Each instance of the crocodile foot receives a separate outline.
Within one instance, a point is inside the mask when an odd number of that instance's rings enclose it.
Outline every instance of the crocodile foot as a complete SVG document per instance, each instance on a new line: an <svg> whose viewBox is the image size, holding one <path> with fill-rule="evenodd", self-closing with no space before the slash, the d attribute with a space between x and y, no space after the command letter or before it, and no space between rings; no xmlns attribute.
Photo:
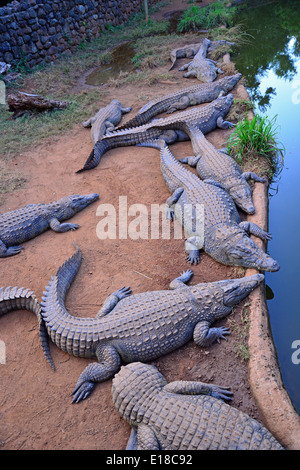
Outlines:
<svg viewBox="0 0 300 470"><path fill-rule="evenodd" d="M21 246L12 246L8 248L7 249L4 253L2 253L1 252L0 257L6 257L13 256L21 252L24 248Z"/></svg>

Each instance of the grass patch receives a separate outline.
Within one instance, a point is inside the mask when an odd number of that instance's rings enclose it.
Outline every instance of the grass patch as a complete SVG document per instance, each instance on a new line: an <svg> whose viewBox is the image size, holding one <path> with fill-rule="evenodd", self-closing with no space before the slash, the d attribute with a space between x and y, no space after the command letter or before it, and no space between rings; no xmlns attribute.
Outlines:
<svg viewBox="0 0 300 470"><path fill-rule="evenodd" d="M187 10L184 13L180 19L177 26L177 30L181 33L189 31L197 31L201 29L210 29L222 26L232 26L234 17L236 10L234 7L228 8L226 5L228 0L220 0L212 3L205 7L193 5Z"/></svg>
<svg viewBox="0 0 300 470"><path fill-rule="evenodd" d="M238 123L234 131L228 140L228 146L230 154L236 159L238 163L243 163L244 160L248 159L248 156L259 159L260 157L264 157L267 161L269 165L269 173L267 176L271 179L280 172L283 163L284 155L284 149L278 141L277 136L278 126L276 126L276 116L269 120L267 116L263 118L257 115L255 115L253 119L249 121L248 116Z"/></svg>
<svg viewBox="0 0 300 470"><path fill-rule="evenodd" d="M238 322L231 317L228 319L230 328L234 333L236 337L235 343L233 346L234 353L243 361L248 361L250 357L250 354L248 346L248 340L250 324L249 309L250 303L246 303L243 307L241 314L241 318Z"/></svg>

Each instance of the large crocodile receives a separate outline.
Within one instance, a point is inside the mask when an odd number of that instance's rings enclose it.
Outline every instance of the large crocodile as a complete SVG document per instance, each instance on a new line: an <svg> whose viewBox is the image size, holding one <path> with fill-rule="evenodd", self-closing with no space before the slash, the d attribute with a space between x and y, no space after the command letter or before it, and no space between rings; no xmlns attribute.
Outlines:
<svg viewBox="0 0 300 470"><path fill-rule="evenodd" d="M214 81L217 76L217 73L221 74L224 72L219 68L217 67L215 61L206 58L207 52L210 42L211 41L205 38L202 43L198 51L192 60L192 61L179 68L179 71L188 70L183 75L185 78L194 77L203 82L210 82Z"/></svg>
<svg viewBox="0 0 300 470"><path fill-rule="evenodd" d="M136 361L151 361L180 347L192 338L199 346L206 346L222 339L229 332L225 327L209 328L213 322L230 314L233 306L237 304L243 299L265 279L262 273L243 278L198 284L190 287L185 285L194 274L189 269L171 282L169 290L147 292L131 295L130 289L124 287L110 295L94 318L72 316L65 307L64 300L67 292L80 266L82 255L76 246L76 251L58 270L48 283L42 299L42 316L51 340L61 349L72 355L89 358L95 357L99 360L88 365L81 374L73 391L73 402L78 402L87 397L97 382L107 380L119 370L121 364Z"/></svg>
<svg viewBox="0 0 300 470"><path fill-rule="evenodd" d="M103 136L108 132L111 132L119 124L121 120L122 114L131 112L131 107L124 108L122 104L119 100L115 99L105 107L100 109L96 114L96 115L83 122L83 127L91 127L91 136L94 143L95 143Z"/></svg>
<svg viewBox="0 0 300 470"><path fill-rule="evenodd" d="M50 353L48 341L49 339L45 324L41 314L41 306L33 291L22 287L9 287L0 287L0 316L15 310L28 310L33 312L37 317L39 325L39 335L42 348L46 359L54 370L54 365Z"/></svg>
<svg viewBox="0 0 300 470"><path fill-rule="evenodd" d="M232 393L226 387L194 381L176 381L168 383L155 366L138 362L134 362L121 368L112 380L112 397L115 407L119 413L133 428L127 446L127 450L283 450L282 446L270 432L260 423L243 412L224 402L224 400L231 400Z"/></svg>
<svg viewBox="0 0 300 470"><path fill-rule="evenodd" d="M252 234L264 240L270 240L272 236L253 223L241 220L234 201L220 184L212 180L203 181L184 167L177 161L163 141L156 141L148 144L160 149L161 171L166 184L172 194L166 201L166 216L171 219L178 219L183 227L188 238L186 242L187 260L196 265L199 261L200 249L202 249L214 259L223 264L241 266L271 272L279 270L279 264L255 244L248 234Z"/></svg>
<svg viewBox="0 0 300 470"><path fill-rule="evenodd" d="M118 130L142 125L150 121L155 116L164 112L171 113L175 112L177 110L183 110L190 106L198 105L204 103L208 103L218 98L221 92L227 93L231 91L241 77L240 73L234 75L223 77L213 82L205 83L199 83L190 87L179 90L163 96L161 96L149 102L142 107L134 117L117 128Z"/></svg>
<svg viewBox="0 0 300 470"><path fill-rule="evenodd" d="M217 150L206 138L200 130L189 126L184 123L178 123L178 127L188 134L194 151L194 156L186 157L180 160L180 162L189 164L190 166L195 167L198 174L203 181L213 180L219 183L228 192L235 202L238 207L249 214L253 214L255 210L252 199L252 191L247 181L251 178L254 182L267 183L266 179L259 176L252 172L247 172L243 173L237 163L233 158L222 151Z"/></svg>
<svg viewBox="0 0 300 470"><path fill-rule="evenodd" d="M224 128L229 128L232 124L223 119L230 109L233 99L233 95L229 94L226 96L221 96L207 105L191 108L171 116L154 120L142 126L123 130L117 130L105 136L96 143L83 168L77 171L77 173L95 168L99 163L101 158L104 153L111 149L119 147L136 145L152 139L162 138L168 143L172 143L179 140L188 140L188 137L183 131L173 131L173 123L179 120L187 122L192 126L197 126L205 134L213 130L217 127Z"/></svg>
<svg viewBox="0 0 300 470"><path fill-rule="evenodd" d="M26 205L25 207L1 214L0 215L0 257L6 257L18 254L24 248L18 245L39 235L50 228L56 232L64 232L77 229L80 225L68 223L61 223L61 221L68 219L99 198L98 194L95 193L86 195L73 195L65 197L57 201L46 204L43 203Z"/></svg>

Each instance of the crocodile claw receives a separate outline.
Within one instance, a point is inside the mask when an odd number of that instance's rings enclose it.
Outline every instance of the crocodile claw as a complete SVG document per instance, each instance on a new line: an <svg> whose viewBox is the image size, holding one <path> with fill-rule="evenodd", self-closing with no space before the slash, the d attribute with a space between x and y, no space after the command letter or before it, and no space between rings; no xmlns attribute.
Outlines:
<svg viewBox="0 0 300 470"><path fill-rule="evenodd" d="M125 286L119 289L114 293L118 298L120 300L132 294L130 287L125 287Z"/></svg>
<svg viewBox="0 0 300 470"><path fill-rule="evenodd" d="M15 255L19 253L24 249L23 246L12 246L8 248L7 248L6 252L2 255L4 257L11 256Z"/></svg>
<svg viewBox="0 0 300 470"><path fill-rule="evenodd" d="M232 393L228 387L221 387L217 385L212 384L211 387L211 396L218 399L225 400L229 401L232 400L233 392Z"/></svg>
<svg viewBox="0 0 300 470"><path fill-rule="evenodd" d="M218 329L218 336L217 341L219 344L221 339L225 339L227 342L227 338L223 335L230 335L230 333L229 329L224 327L219 327L221 328L216 328L217 331Z"/></svg>
<svg viewBox="0 0 300 470"><path fill-rule="evenodd" d="M78 403L83 400L87 398L90 394L95 385L96 384L90 381L80 381L80 379L79 379L72 393L73 397L72 403Z"/></svg>

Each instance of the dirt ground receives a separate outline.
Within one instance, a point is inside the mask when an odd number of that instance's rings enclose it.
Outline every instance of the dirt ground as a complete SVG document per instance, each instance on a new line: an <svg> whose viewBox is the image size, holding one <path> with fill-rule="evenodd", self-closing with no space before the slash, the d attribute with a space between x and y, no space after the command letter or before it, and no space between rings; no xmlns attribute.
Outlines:
<svg viewBox="0 0 300 470"><path fill-rule="evenodd" d="M96 213L99 204L112 204L118 210L119 196L127 196L128 207L132 204L144 204L150 213L150 204L162 204L170 196L160 172L158 151L146 148L126 147L107 152L96 169L80 174L74 174L84 163L92 148L91 133L78 122L71 131L55 139L50 139L28 152L17 155L11 162L28 180L25 186L9 195L1 208L1 213L21 207L28 203L49 202L70 194L99 193L100 199L69 221L81 225L77 231L58 234L50 231L24 244L24 250L17 256L1 260L0 285L22 286L32 288L40 300L47 282L65 260L74 253L73 241L79 246L83 256L82 265L66 299L66 307L72 315L93 317L109 294L123 286L130 286L134 293L152 290L167 289L171 281L190 266L185 262L184 241L171 239L121 240L99 240L96 234L96 227L101 218ZM32 312L16 311L1 318L0 340L6 345L6 364L0 364L0 447L5 450L36 449L78 449L121 450L125 448L131 428L118 416L111 399L111 380L97 385L89 398L78 404L71 404L71 393L79 375L90 361L69 356L51 343L51 352L56 368L54 372L45 360L39 342L37 322ZM153 362L168 380L198 380L230 387L234 394L232 405L262 422L262 417L250 392L247 364L233 352L239 339L235 326L240 325L243 308L249 301L249 297L235 309L232 315L219 324L231 328L229 339L204 350L191 342L180 349ZM217 263L203 253L199 265L192 267L194 274L192 283L206 282L241 276L240 271ZM99 109L116 97L126 106L133 106L132 112L124 117L124 121L134 115L143 104L137 97L142 94L138 84L109 90L104 102L99 100ZM177 82L161 82L147 89L148 97L155 97L192 84L192 80L187 82L176 68L172 71ZM193 154L190 142L174 144L170 149L177 158ZM231 131L216 130L207 137L218 147L222 147ZM173 2L169 9L176 10L187 2Z"/></svg>

